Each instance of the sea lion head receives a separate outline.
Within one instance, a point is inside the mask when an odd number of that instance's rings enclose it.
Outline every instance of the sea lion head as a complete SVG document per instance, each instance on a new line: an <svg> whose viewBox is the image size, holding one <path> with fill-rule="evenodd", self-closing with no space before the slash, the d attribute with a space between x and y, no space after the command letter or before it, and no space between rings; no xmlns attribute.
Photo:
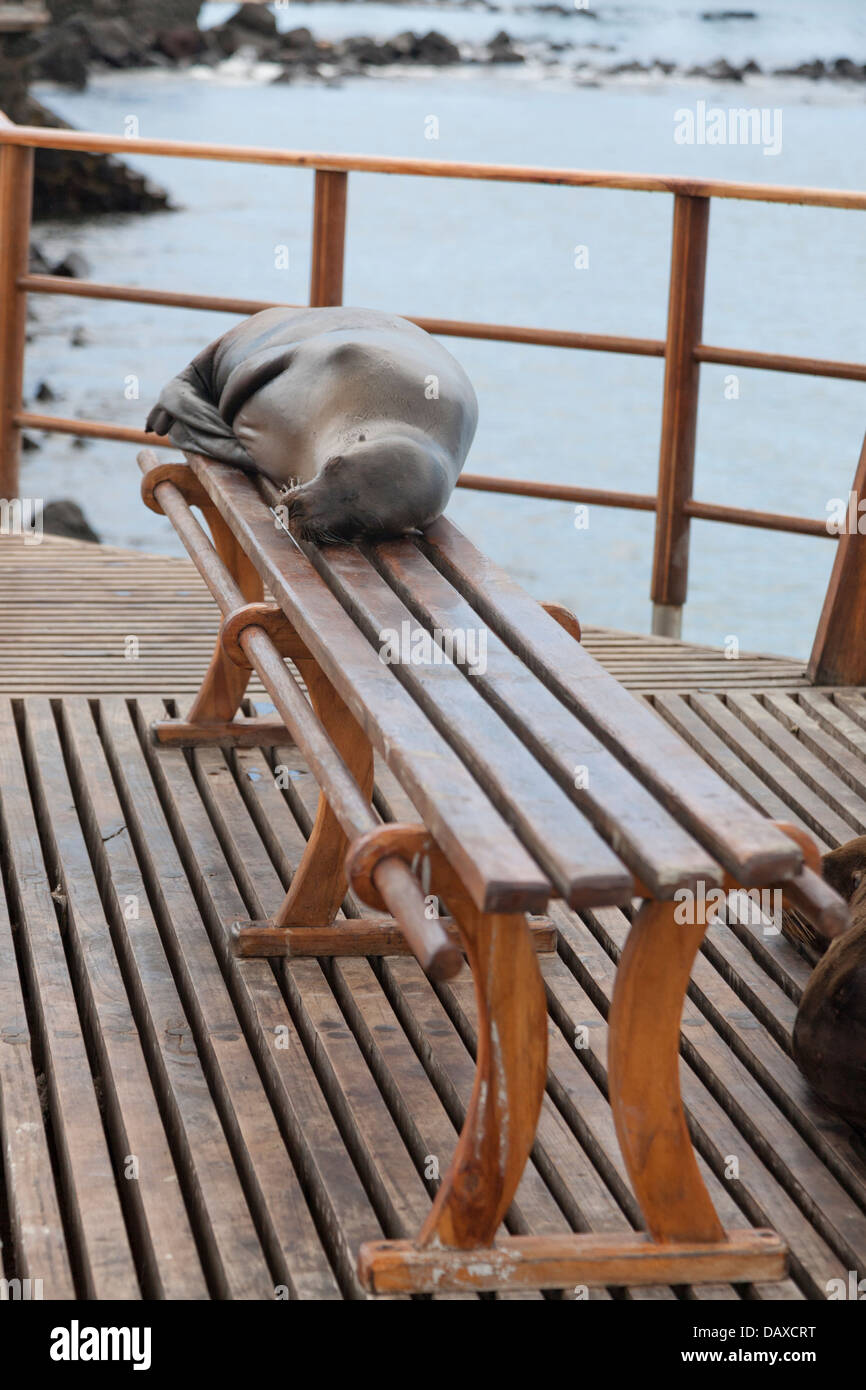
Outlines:
<svg viewBox="0 0 866 1390"><path fill-rule="evenodd" d="M389 431L361 438L327 459L315 478L289 490L284 496L290 531L296 538L319 543L335 543L361 536L377 537L396 536L430 524L445 509L452 487L447 456L442 447L419 431L411 433L396 426Z"/></svg>

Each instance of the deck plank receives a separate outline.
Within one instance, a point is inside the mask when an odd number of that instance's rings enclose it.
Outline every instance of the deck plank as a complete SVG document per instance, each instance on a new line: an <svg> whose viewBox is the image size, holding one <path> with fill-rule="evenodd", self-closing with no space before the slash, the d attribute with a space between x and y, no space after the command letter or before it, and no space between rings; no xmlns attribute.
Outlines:
<svg viewBox="0 0 866 1390"><path fill-rule="evenodd" d="M105 1133L51 887L57 881L43 862L40 840L14 717L9 701L0 704L0 785L3 803L3 832L12 890L12 913L19 926L24 988L32 1003L40 1054L43 1062L58 1175L57 1179L70 1257L80 1297L138 1300L141 1291L126 1229L112 1159Z"/></svg>

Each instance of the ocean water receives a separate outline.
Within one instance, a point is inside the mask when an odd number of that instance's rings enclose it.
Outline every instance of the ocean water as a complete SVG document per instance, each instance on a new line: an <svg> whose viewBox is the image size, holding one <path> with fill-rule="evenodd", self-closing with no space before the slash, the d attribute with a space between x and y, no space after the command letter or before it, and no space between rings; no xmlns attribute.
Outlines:
<svg viewBox="0 0 866 1390"><path fill-rule="evenodd" d="M123 72L97 76L83 94L40 89L41 97L77 126L116 133L135 115L141 134L309 149L644 171L845 188L864 187L866 86L761 78L734 85L658 78L579 85L568 71L471 69L271 85L272 70L239 59L218 70ZM667 195L351 175L345 301L407 313L634 335L664 337L672 202ZM50 254L80 248L94 279L303 303L308 285L312 176L305 171L139 157L134 163L171 191L176 212L40 226L35 237ZM468 470L638 491L655 491L663 364L653 359L448 339L479 392L480 423ZM704 340L714 344L863 361L866 248L863 213L718 201L712 207ZM304 24L323 37L435 27L460 40L482 41L504 26L515 34L594 31L590 41L611 45L610 62L658 57L683 62L755 57L764 67L843 55L865 60L863 7L849 0L821 5L758 0L759 21L709 25L696 17L713 4L598 6L599 20L400 5L294 3L278 13L281 28ZM863 384L741 370L734 400L725 367L703 367L695 494L703 500L824 517L829 499L847 494L866 425ZM647 631L653 516L592 507L587 529L576 529L574 508L564 503L458 492L449 514L538 597L566 602L586 622ZM140 425L164 381L236 319L220 314L39 297L27 359L27 395L44 379L61 395L53 412ZM694 522L684 636L716 644L735 634L743 649L807 654L832 561L833 541ZM180 548L168 523L140 504L134 446L43 435L24 461L23 490L32 496L75 496L107 542L174 554ZM698 102L781 111L781 151L769 156L758 146L676 144L677 113ZM439 140L425 138L431 114L439 120ZM587 247L588 266L575 269L576 246ZM84 328L85 346L70 345L75 329Z"/></svg>

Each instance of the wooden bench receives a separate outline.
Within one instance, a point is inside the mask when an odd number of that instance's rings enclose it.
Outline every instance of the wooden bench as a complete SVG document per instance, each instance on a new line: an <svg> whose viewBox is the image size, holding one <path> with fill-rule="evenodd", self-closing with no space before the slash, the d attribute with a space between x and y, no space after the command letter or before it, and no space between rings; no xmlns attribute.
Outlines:
<svg viewBox="0 0 866 1390"><path fill-rule="evenodd" d="M237 955L382 955L411 949L432 977L449 978L468 957L476 989L479 1041L474 1092L453 1159L417 1239L369 1243L360 1249L359 1276L372 1293L777 1280L786 1268L786 1247L771 1230L724 1230L701 1177L686 1126L678 1079L680 1018L691 967L706 930L705 894L711 889L776 887L828 937L844 929L846 906L820 879L818 849L803 831L764 818L583 650L574 618L554 605L546 612L443 517L422 536L362 546L300 547L286 534L275 488L205 458L161 463L147 449L139 455L146 505L170 518L224 617L209 670L186 718L154 724L154 738L166 744L298 745L321 789L316 823L280 910L270 923L229 923ZM533 919L557 896L576 909L636 904L610 1011L609 1092L618 1138L646 1226L645 1234L496 1237L532 1147L546 1082L547 1019L537 948L550 947L551 928ZM394 774L418 814L412 822L384 824L374 808L374 750ZM252 671L264 682L280 719L238 716ZM382 916L339 918L347 889ZM387 634L410 646L390 661ZM684 924L682 890L693 896L694 910ZM290 658L310 693L308 700L285 658ZM190 508L203 512L211 540ZM435 651L423 634L438 633Z"/></svg>

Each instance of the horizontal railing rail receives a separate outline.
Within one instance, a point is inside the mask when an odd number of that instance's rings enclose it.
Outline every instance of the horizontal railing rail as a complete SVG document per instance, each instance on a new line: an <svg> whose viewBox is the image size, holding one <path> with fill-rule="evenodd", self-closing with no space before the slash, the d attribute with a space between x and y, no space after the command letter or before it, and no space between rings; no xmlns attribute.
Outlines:
<svg viewBox="0 0 866 1390"><path fill-rule="evenodd" d="M700 366L705 363L857 381L866 381L866 364L710 345L701 341L710 200L715 198L866 211L866 192L790 187L685 177L298 151L110 135L14 125L0 118L0 482L0 496L17 496L21 430L28 429L166 447L168 440L119 424L46 415L21 408L27 295L50 294L248 315L281 303L72 279L29 272L30 195L35 149L115 154L138 154L306 169L315 172L310 305L324 306L342 303L348 174L366 173L673 194L674 206L667 329L665 339L646 338L404 315L432 334L666 359L657 493L649 494L465 473L458 485L475 490L651 512L656 517L652 587L653 632L679 636L687 586L691 519L697 519L775 531L836 538L823 520L705 502L692 497Z"/></svg>

